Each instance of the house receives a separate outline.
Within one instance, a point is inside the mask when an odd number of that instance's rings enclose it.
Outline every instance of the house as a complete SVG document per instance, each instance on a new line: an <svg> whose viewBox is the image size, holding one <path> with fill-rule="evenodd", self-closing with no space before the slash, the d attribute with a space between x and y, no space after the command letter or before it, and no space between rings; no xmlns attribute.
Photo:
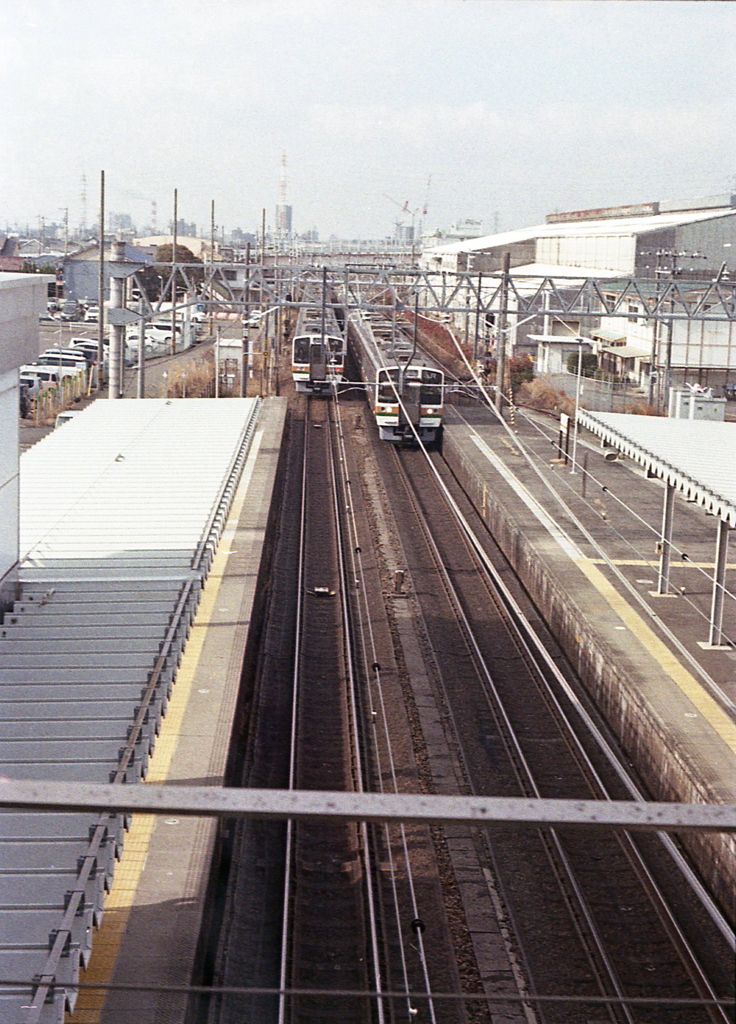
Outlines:
<svg viewBox="0 0 736 1024"><path fill-rule="evenodd" d="M99 304L99 242L94 242L63 258L64 297L68 299L74 299L83 304ZM153 256L125 242L125 259L144 264L153 264ZM104 290L103 301L109 300L109 268L104 269ZM108 262L111 258L111 245L105 244L104 260Z"/></svg>

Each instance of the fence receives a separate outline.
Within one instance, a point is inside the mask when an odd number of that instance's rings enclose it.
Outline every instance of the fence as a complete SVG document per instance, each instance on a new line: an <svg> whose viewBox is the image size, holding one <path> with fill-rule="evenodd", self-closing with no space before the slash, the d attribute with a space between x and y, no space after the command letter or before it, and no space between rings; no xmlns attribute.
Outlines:
<svg viewBox="0 0 736 1024"><path fill-rule="evenodd" d="M642 390L625 383L582 376L581 379L580 406L591 411L606 412L626 412L633 406L647 402L647 397ZM538 374L537 378L547 381L556 391L561 391L574 400L576 394L577 374L565 373Z"/></svg>
<svg viewBox="0 0 736 1024"><path fill-rule="evenodd" d="M69 407L87 393L88 383L87 370L81 369L78 373L63 376L58 384L43 388L35 395L31 397L28 417L34 420L37 425L52 419L61 411Z"/></svg>

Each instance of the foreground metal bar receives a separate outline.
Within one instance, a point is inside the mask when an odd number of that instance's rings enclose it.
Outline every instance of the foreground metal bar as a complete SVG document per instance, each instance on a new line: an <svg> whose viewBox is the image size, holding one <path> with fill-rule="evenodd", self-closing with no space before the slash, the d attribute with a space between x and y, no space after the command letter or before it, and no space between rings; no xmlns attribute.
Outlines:
<svg viewBox="0 0 736 1024"><path fill-rule="evenodd" d="M642 831L703 831L736 832L736 806L732 805L447 796L416 794L392 794L138 785L37 782L0 779L0 807L33 810L91 810L203 816L287 819L331 818L348 821L382 822L394 820L442 824L483 823L499 826L582 825L597 829L620 828Z"/></svg>
<svg viewBox="0 0 736 1024"><path fill-rule="evenodd" d="M80 981L73 985L78 991L154 993L220 995L321 996L327 999L362 998L425 1001L430 999L447 1003L466 1003L511 1004L522 1003L608 1006L697 1007L712 1006L733 1007L736 1003L733 997L701 998L626 996L622 997L572 994L557 994L461 992L434 992L389 989L379 993L374 990L319 988L280 988L261 986L178 985L130 983L111 983ZM0 987L28 987L28 979L0 979Z"/></svg>

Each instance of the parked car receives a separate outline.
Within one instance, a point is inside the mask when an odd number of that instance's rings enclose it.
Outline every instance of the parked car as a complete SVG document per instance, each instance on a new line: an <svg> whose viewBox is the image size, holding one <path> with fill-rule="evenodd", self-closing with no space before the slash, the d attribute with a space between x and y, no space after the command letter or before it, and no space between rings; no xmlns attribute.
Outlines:
<svg viewBox="0 0 736 1024"><path fill-rule="evenodd" d="M172 334L170 321L163 320L161 321L154 321L147 324L145 330L146 335L151 337L156 340L162 340L170 342ZM177 335L181 335L181 326L177 323L174 330Z"/></svg>
<svg viewBox="0 0 736 1024"><path fill-rule="evenodd" d="M63 348L50 348L41 353L35 362L46 362L52 364L66 359L74 361L78 363L84 362L86 364L87 360L85 355L81 350L76 347L67 347Z"/></svg>
<svg viewBox="0 0 736 1024"><path fill-rule="evenodd" d="M89 363L96 363L98 355L98 342L92 339L78 338L72 338L70 346L73 349L83 353ZM103 348L103 355L107 356L108 344L105 340Z"/></svg>
<svg viewBox="0 0 736 1024"><path fill-rule="evenodd" d="M60 377L59 371L47 365L29 364L20 368L21 377L32 377L37 380L42 388L58 384Z"/></svg>
<svg viewBox="0 0 736 1024"><path fill-rule="evenodd" d="M79 311L79 309L77 301L73 299L65 299L61 306L60 319L64 321L73 321L77 319Z"/></svg>
<svg viewBox="0 0 736 1024"><path fill-rule="evenodd" d="M97 323L99 319L99 307L95 305L87 308L84 318L85 322Z"/></svg>
<svg viewBox="0 0 736 1024"><path fill-rule="evenodd" d="M87 373L87 361L83 356L60 354L43 354L38 357L36 365L43 367L49 367L55 369L60 378L66 376L75 375L81 372Z"/></svg>
<svg viewBox="0 0 736 1024"><path fill-rule="evenodd" d="M41 383L38 377L28 372L21 372L19 378L19 383L21 390L24 390L27 396L32 397L36 395L41 389Z"/></svg>

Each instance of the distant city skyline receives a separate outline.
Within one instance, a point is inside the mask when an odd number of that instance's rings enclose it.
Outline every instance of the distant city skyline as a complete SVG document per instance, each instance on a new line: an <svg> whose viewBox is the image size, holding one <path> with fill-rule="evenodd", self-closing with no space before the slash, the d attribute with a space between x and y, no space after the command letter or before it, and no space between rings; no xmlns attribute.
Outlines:
<svg viewBox="0 0 736 1024"><path fill-rule="evenodd" d="M550 212L728 192L735 187L736 162L733 30L736 14L731 3L550 0L213 0L209 3L132 0L108 6L87 0L30 0L23 4L0 4L0 26L5 44L2 67L3 159L0 168L0 221L37 226L38 218L61 222L66 208L71 228L98 221L99 169L106 170L108 210L128 212L139 228L150 223L154 203L159 231L171 221L173 188L179 192L179 216L200 226L209 224L211 200L218 229L258 232L264 207L272 230L280 194L281 154L287 153L286 190L297 235L318 227L321 237L382 238L392 235L396 219L432 230L469 217L483 222L483 234L538 223Z"/></svg>

